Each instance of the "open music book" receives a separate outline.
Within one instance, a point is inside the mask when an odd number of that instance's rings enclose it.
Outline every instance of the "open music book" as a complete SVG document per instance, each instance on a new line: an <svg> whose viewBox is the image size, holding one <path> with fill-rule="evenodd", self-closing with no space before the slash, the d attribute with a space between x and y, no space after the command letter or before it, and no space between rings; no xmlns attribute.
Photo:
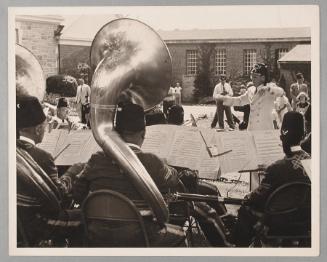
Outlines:
<svg viewBox="0 0 327 262"><path fill-rule="evenodd" d="M215 132L214 130L195 127L168 125L154 125L147 127L145 140L142 149L145 152L150 152L165 160L170 166L184 167L199 171L200 178L213 179L217 179L221 173L237 172L247 170L255 170L262 166L267 166L275 161L280 159L284 156L279 138L279 131L275 130L250 132L246 131L220 132ZM101 149L96 143L90 130L80 130L68 132L67 130L54 130L50 133L46 133L43 142L38 146L51 153L55 160L56 165L70 165L80 162L87 162L91 155Z"/></svg>

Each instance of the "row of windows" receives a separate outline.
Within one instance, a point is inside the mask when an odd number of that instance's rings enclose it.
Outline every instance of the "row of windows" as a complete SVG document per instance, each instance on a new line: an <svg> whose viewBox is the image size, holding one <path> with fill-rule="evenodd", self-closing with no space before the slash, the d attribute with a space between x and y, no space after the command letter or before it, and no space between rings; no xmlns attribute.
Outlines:
<svg viewBox="0 0 327 262"><path fill-rule="evenodd" d="M189 75L195 75L197 74L198 66L198 51L196 50L187 50L186 53L186 74ZM248 75L253 67L253 66L257 61L257 53L255 49L244 49L243 52L244 60L243 58L244 73ZM226 74L226 49L220 49L216 51L215 58L215 71L216 75ZM284 48L280 49L278 49L278 56L277 60L279 59L288 52L288 49Z"/></svg>

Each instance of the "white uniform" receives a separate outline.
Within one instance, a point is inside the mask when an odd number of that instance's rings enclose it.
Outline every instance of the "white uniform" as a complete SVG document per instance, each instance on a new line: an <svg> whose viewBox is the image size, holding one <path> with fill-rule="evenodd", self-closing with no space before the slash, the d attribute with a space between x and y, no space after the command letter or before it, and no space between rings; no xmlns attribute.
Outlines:
<svg viewBox="0 0 327 262"><path fill-rule="evenodd" d="M269 91L260 96L258 92L256 92L256 87L252 86L242 95L237 97L233 97L223 96L223 104L227 106L243 106L250 103L250 114L248 126L247 130L251 131L254 130L269 130L274 129L273 122L272 110L274 109L274 102L276 97L284 95L284 91L282 88L275 86L271 86ZM257 89L258 91L266 86L260 85Z"/></svg>

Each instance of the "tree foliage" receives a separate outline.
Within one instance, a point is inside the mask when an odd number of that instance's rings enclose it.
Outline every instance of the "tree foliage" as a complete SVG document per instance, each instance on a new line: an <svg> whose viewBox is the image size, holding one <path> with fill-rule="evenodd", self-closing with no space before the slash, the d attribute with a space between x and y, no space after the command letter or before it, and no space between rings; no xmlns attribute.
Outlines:
<svg viewBox="0 0 327 262"><path fill-rule="evenodd" d="M77 82L75 78L71 76L65 75L55 75L47 78L46 83L46 91L49 95L49 93L58 94L61 96L66 97L71 97L76 96L77 86Z"/></svg>
<svg viewBox="0 0 327 262"><path fill-rule="evenodd" d="M198 61L198 72L195 78L194 83L194 89L193 94L196 101L198 101L202 98L210 96L212 96L214 85L216 80L214 74L212 67L212 55L215 49L213 48L215 48L213 44L201 44L198 49L198 56L199 54Z"/></svg>

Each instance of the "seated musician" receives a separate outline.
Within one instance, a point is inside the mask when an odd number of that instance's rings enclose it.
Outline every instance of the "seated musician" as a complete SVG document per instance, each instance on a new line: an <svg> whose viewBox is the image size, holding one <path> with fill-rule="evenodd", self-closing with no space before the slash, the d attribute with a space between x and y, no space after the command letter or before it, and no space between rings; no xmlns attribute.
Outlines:
<svg viewBox="0 0 327 262"><path fill-rule="evenodd" d="M60 199L69 194L72 188L72 181L76 174L80 172L83 166L79 164L72 166L63 176L59 178L53 158L49 153L37 147L36 144L41 143L43 138L47 122L42 107L37 98L30 96L25 97L17 97L16 104L16 124L19 137L16 142L17 147L28 153L37 164L51 179L43 182L53 184L53 188L58 189ZM58 213L53 211L51 206L44 204L42 200L33 198L33 193L26 188L20 193L20 185L18 181L17 191L18 195L18 200L21 199L28 203L18 209L18 215L26 231L27 237L31 246L37 245L42 240L48 239L54 235L71 232L67 228L74 230L80 223L80 219L78 213L62 210ZM69 217L71 213L73 216Z"/></svg>
<svg viewBox="0 0 327 262"><path fill-rule="evenodd" d="M166 117L160 107L160 105L158 105L156 106L148 112L147 112L145 116L146 122L146 126L148 126L160 124L166 124L167 122Z"/></svg>
<svg viewBox="0 0 327 262"><path fill-rule="evenodd" d="M300 148L300 143L304 136L304 124L302 115L297 112L287 112L284 117L281 128L281 138L283 149L285 156L282 160L277 161L268 167L265 172L265 176L258 188L245 197L244 205L242 205L238 212L238 221L235 226L233 234L233 242L236 246L245 247L249 246L255 233L254 225L255 225L258 219L257 214L263 211L268 197L273 191L284 184L292 182L303 182L310 183L310 180L305 171L300 161L311 157Z"/></svg>
<svg viewBox="0 0 327 262"><path fill-rule="evenodd" d="M73 195L75 200L82 203L90 191L105 189L113 190L123 194L133 201L139 209L144 217L145 224L149 239L150 245L155 247L176 246L185 245L185 235L181 227L166 224L165 228L161 228L151 215L146 215L148 208L142 197L128 177L114 161L102 151L99 151L92 155L85 168L77 179L73 189ZM167 192L178 185L177 171L166 164L154 154L142 152L140 148L144 140L145 132L145 115L142 107L130 102L118 103L115 128L121 137L129 146L133 150L148 172L161 192ZM89 226L89 238L91 242L101 242L101 246L110 245L110 236L116 233L118 229L108 228L105 224L98 222L93 222ZM115 235L116 241L119 236L124 243L133 246L137 245L137 240L133 239L133 233L137 230L134 225L119 227L119 234Z"/></svg>
<svg viewBox="0 0 327 262"><path fill-rule="evenodd" d="M184 110L182 106L180 105L174 105L170 107L167 112L167 118L168 124L178 125L182 125L184 122Z"/></svg>
<svg viewBox="0 0 327 262"><path fill-rule="evenodd" d="M70 129L68 130L75 129L73 130L79 129L86 128L86 125L76 123L70 119L68 115L69 113L69 105L67 99L63 97L62 97L60 98L59 98L56 111L56 115L51 117L51 118L49 122L49 130L56 129Z"/></svg>

